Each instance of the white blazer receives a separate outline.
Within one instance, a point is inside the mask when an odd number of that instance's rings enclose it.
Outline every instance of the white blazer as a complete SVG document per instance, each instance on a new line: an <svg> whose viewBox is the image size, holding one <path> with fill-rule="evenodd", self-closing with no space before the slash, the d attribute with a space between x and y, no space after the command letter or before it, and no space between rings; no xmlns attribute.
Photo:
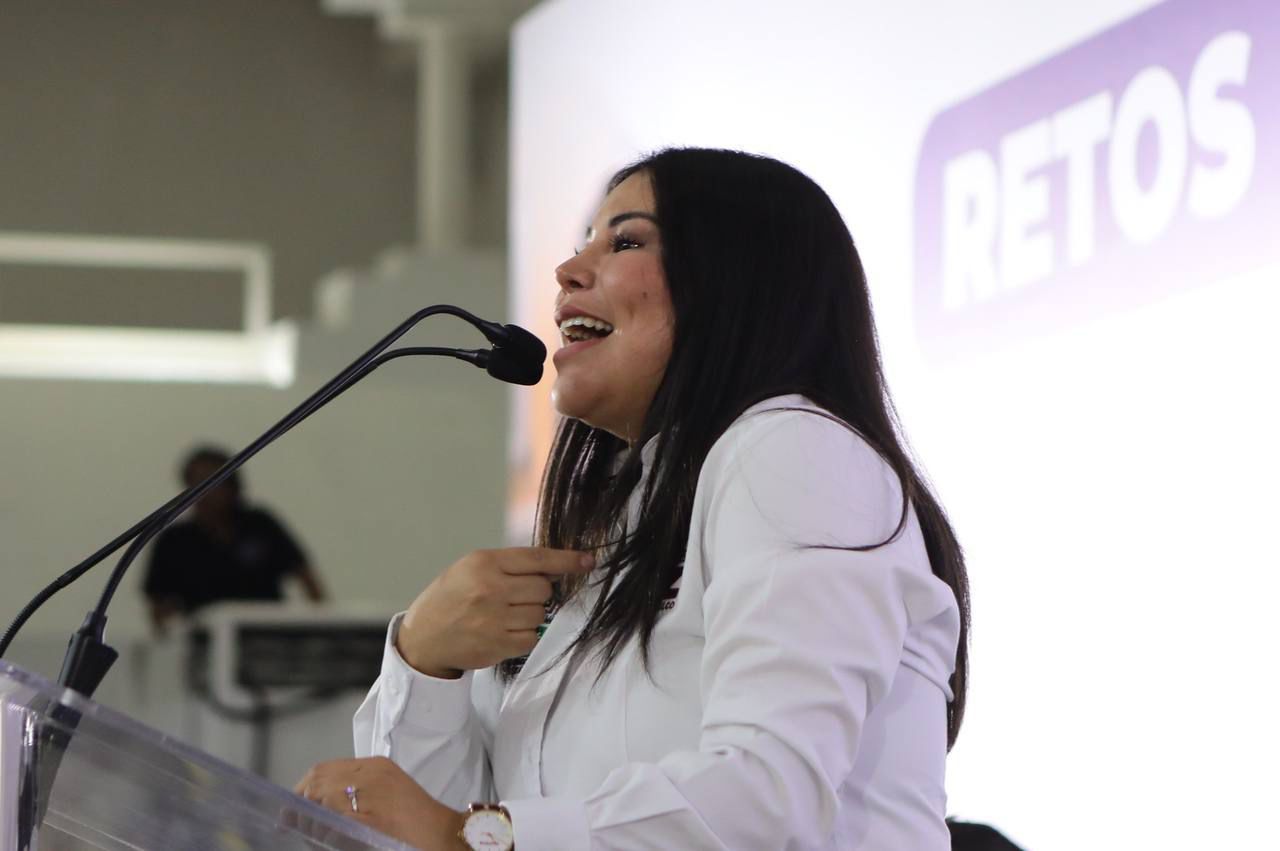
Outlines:
<svg viewBox="0 0 1280 851"><path fill-rule="evenodd" d="M945 814L946 707L959 634L958 606L949 587L932 575L914 511L901 536L868 553L805 546L874 544L892 535L901 513L901 487L891 470L864 440L801 396L783 396L753 406L712 447L698 480L685 562L673 603L657 622L647 673L633 640L597 682L595 663L556 660L580 630L597 590L560 609L516 680L505 687L490 668L452 680L436 680L408 668L393 647L399 617L391 625L381 675L354 718L356 753L391 757L441 802L460 810L472 801L502 801L512 817L518 851L849 849L920 851L950 848Z"/></svg>

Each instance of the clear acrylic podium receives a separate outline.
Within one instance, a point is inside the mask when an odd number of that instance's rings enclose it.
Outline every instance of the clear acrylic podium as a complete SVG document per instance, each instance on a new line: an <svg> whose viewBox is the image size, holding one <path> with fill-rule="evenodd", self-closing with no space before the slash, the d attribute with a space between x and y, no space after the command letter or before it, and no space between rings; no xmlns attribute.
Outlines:
<svg viewBox="0 0 1280 851"><path fill-rule="evenodd" d="M376 849L412 850L403 844L357 822L324 809L262 779L233 768L211 756L19 668L0 661L0 851L86 851L90 849L182 851L289 851L293 849L349 851Z"/></svg>

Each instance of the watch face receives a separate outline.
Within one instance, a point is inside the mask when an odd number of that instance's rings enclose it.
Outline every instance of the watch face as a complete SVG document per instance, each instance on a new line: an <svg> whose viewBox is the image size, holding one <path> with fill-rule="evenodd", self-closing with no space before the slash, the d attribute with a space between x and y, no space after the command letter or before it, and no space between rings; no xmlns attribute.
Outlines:
<svg viewBox="0 0 1280 851"><path fill-rule="evenodd" d="M499 811L479 810L471 813L465 821L462 831L462 836L472 849L488 851L506 851L513 845L513 833L509 820Z"/></svg>

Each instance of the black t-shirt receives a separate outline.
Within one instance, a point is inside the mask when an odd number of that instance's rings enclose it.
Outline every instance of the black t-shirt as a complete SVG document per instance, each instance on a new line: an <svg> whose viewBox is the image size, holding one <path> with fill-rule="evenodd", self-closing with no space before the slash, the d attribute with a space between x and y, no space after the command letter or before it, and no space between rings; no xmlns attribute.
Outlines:
<svg viewBox="0 0 1280 851"><path fill-rule="evenodd" d="M233 541L229 544L216 538L192 521L170 526L159 536L153 549L144 585L148 597L177 599L186 613L216 601L233 600L282 600L282 579L306 565L305 554L283 526L263 509L244 508L237 511L233 527Z"/></svg>

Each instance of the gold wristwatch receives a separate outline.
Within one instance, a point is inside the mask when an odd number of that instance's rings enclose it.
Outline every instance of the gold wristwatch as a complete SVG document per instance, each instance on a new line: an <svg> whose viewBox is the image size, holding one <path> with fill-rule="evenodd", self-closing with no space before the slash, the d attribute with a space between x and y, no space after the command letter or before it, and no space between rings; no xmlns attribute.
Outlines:
<svg viewBox="0 0 1280 851"><path fill-rule="evenodd" d="M474 803L469 806L458 836L472 851L512 851L514 844L514 832L509 815L505 808L497 804Z"/></svg>

